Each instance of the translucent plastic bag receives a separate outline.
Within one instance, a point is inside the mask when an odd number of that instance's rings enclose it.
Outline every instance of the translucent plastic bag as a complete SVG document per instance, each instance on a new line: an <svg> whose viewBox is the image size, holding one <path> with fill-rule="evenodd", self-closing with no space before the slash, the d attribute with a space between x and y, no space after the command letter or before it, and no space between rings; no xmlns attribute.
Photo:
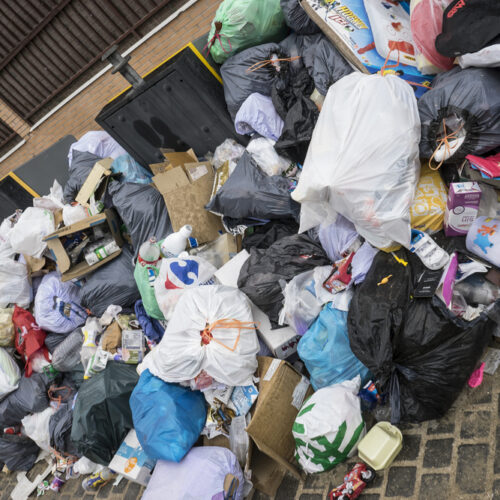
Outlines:
<svg viewBox="0 0 500 500"><path fill-rule="evenodd" d="M60 209L64 207L63 193L63 189L56 179L54 180L53 185L50 190L49 195L47 195L33 199L33 206L38 208L47 209L53 212Z"/></svg>
<svg viewBox="0 0 500 500"><path fill-rule="evenodd" d="M235 166L240 157L242 156L246 149L241 145L237 143L234 139L227 139L215 149L214 155L212 159L212 163L215 168L219 169L227 160Z"/></svg>
<svg viewBox="0 0 500 500"><path fill-rule="evenodd" d="M214 61L221 64L232 55L247 48L273 41L279 41L286 35L287 29L279 0L224 0L220 5L216 13L208 38L207 46Z"/></svg>
<svg viewBox="0 0 500 500"><path fill-rule="evenodd" d="M49 422L51 417L56 411L56 409L50 406L43 411L24 417L21 422L24 428L25 434L37 444L39 448L50 453L50 443Z"/></svg>
<svg viewBox="0 0 500 500"><path fill-rule="evenodd" d="M217 269L211 264L203 258L195 256L190 256L185 258L163 258L161 262L159 273L154 283L154 290L157 303L160 310L167 321L171 318L177 303L186 289L197 287L201 285L208 285L214 283L213 276Z"/></svg>
<svg viewBox="0 0 500 500"><path fill-rule="evenodd" d="M12 320L12 316L14 311L13 307L7 308L0 309L0 347L14 347L14 335L15 337L14 326Z"/></svg>
<svg viewBox="0 0 500 500"><path fill-rule="evenodd" d="M52 272L44 276L41 283L38 288L34 304L34 315L37 322L40 327L45 330L58 333L68 333L74 330L85 322L87 317L87 311L80 305L79 296L79 290L77 286L71 282L61 282L60 275L56 272Z"/></svg>
<svg viewBox="0 0 500 500"><path fill-rule="evenodd" d="M255 138L248 144L247 149L251 154L253 158L261 169L269 176L279 175L283 172L290 166L291 162L280 156L278 154L274 148L275 141L265 138Z"/></svg>
<svg viewBox="0 0 500 500"><path fill-rule="evenodd" d="M19 382L21 375L20 369L14 360L4 348L0 348L0 399L4 398L8 394L14 391L18 388Z"/></svg>
<svg viewBox="0 0 500 500"><path fill-rule="evenodd" d="M66 204L68 205L64 205L62 214L64 226L68 226L81 220L85 219L88 215L85 209L82 205L76 204L77 205L72 205Z"/></svg>
<svg viewBox="0 0 500 500"><path fill-rule="evenodd" d="M347 327L347 311L341 311L328 304L321 312L318 318L307 331L298 344L298 354L305 364L311 376L310 380L315 390L351 379L359 374L364 381L368 378L369 371L355 356L350 348Z"/></svg>
<svg viewBox="0 0 500 500"><path fill-rule="evenodd" d="M186 290L178 302L161 342L145 358L139 369L149 369L151 373L167 382L180 382L190 380L199 375L202 370L217 381L230 386L243 385L250 385L257 366L256 355L260 349L249 303L245 295L237 289L224 286L209 285Z"/></svg>
<svg viewBox="0 0 500 500"><path fill-rule="evenodd" d="M151 184L152 174L149 172L128 154L120 156L114 160L111 166L111 171L115 174L121 173L122 175L121 181L140 184Z"/></svg>
<svg viewBox="0 0 500 500"><path fill-rule="evenodd" d="M31 256L37 258L41 257L46 247L46 243L42 241L44 237L52 233L55 229L53 213L47 209L32 207L28 207L22 214L17 223L12 229L9 235L10 244L14 252Z"/></svg>
<svg viewBox="0 0 500 500"><path fill-rule="evenodd" d="M297 188L292 194L292 198L301 203L301 232L320 224L333 222L338 212L354 224L358 233L374 246L381 248L391 247L396 242L406 246L410 245L410 217L409 210L412 203L420 167L418 155L418 147L420 136L420 123L415 95L411 87L396 76L365 75L357 72L346 76L330 87L311 140L304 166Z"/></svg>
<svg viewBox="0 0 500 500"><path fill-rule="evenodd" d="M31 301L31 287L28 276L28 270L26 264L21 262L5 258L0 259L0 307L4 308L11 304L15 304L24 308L28 308Z"/></svg>
<svg viewBox="0 0 500 500"><path fill-rule="evenodd" d="M68 162L71 167L73 156L73 151L86 152L93 154L101 158L110 157L114 159L127 153L106 131L89 131L82 136L79 140L72 144L71 144L68 155Z"/></svg>

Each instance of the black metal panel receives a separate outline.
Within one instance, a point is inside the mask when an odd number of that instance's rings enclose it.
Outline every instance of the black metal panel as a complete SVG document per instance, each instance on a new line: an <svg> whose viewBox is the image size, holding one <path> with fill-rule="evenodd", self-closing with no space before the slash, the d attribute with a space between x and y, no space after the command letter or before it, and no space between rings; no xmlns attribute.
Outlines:
<svg viewBox="0 0 500 500"><path fill-rule="evenodd" d="M161 161L163 157L159 148L171 148L177 151L193 148L199 157L213 150L227 138L231 137L244 144L248 142L247 138L236 134L233 123L227 111L222 85L192 50L188 47L170 59L147 77L145 87L138 92L128 91L106 106L96 118L96 122L111 135L139 162L144 166Z"/></svg>
<svg viewBox="0 0 500 500"><path fill-rule="evenodd" d="M16 169L15 174L36 192L40 195L48 194L55 178L64 187L69 177L67 156L71 144L77 141L73 135L67 135L38 155Z"/></svg>
<svg viewBox="0 0 500 500"><path fill-rule="evenodd" d="M33 196L31 195L15 181L9 176L0 181L0 221L13 214L16 209L24 209L33 205Z"/></svg>

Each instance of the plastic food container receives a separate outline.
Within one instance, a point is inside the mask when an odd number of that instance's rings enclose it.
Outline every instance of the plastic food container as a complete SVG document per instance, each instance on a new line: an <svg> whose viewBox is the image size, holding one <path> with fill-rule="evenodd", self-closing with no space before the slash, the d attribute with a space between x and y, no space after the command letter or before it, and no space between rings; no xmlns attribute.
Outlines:
<svg viewBox="0 0 500 500"><path fill-rule="evenodd" d="M360 458L376 471L384 469L390 466L402 448L403 437L399 429L388 422L379 422L368 432L358 445L358 454Z"/></svg>

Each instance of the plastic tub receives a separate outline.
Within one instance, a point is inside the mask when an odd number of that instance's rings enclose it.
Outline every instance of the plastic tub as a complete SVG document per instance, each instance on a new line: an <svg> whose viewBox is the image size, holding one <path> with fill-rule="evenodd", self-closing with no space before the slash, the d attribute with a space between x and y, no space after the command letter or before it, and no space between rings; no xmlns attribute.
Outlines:
<svg viewBox="0 0 500 500"><path fill-rule="evenodd" d="M376 471L384 469L390 466L402 448L402 444L403 438L400 430L388 422L379 422L368 432L358 445L358 454L360 458Z"/></svg>

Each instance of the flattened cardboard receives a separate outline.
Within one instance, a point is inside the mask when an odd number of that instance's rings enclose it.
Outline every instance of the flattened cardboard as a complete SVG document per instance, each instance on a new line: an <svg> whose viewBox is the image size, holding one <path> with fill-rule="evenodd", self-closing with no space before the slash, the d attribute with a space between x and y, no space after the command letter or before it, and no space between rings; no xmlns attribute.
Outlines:
<svg viewBox="0 0 500 500"><path fill-rule="evenodd" d="M296 388L302 383L303 377L290 364L285 361L267 357L258 357L259 395L251 421L247 428L247 432L261 451L285 468L296 477L301 479L303 474L298 467L294 457L295 453L295 444L292 432L292 427L303 401L314 392L310 384L301 401L297 400Z"/></svg>
<svg viewBox="0 0 500 500"><path fill-rule="evenodd" d="M88 273L93 271L115 258L121 253L121 249L90 267L85 260L73 266L72 267L70 257L64 248L60 238L100 224L107 224L109 230L119 247L123 247L123 241L120 232L120 227L117 214L113 209L107 209L102 213L79 221L69 226L64 227L45 237L43 241L47 242L47 246L61 273L62 273L61 280L66 281L81 277Z"/></svg>
<svg viewBox="0 0 500 500"><path fill-rule="evenodd" d="M204 207L210 199L214 176L213 166L209 162L192 162L175 167L163 173L153 176L153 182L164 198L172 225L174 231L178 231L184 225L191 225L193 229L192 235L200 244L212 241L218 237L223 229L220 218L206 211ZM199 175L205 168L207 173Z"/></svg>
<svg viewBox="0 0 500 500"><path fill-rule="evenodd" d="M75 200L82 205L88 207L89 205L89 200L92 194L96 193L96 198L97 200L101 199L112 171L110 169L114 160L111 158L105 158L95 163L95 164L76 197ZM106 176L108 178L103 180Z"/></svg>

